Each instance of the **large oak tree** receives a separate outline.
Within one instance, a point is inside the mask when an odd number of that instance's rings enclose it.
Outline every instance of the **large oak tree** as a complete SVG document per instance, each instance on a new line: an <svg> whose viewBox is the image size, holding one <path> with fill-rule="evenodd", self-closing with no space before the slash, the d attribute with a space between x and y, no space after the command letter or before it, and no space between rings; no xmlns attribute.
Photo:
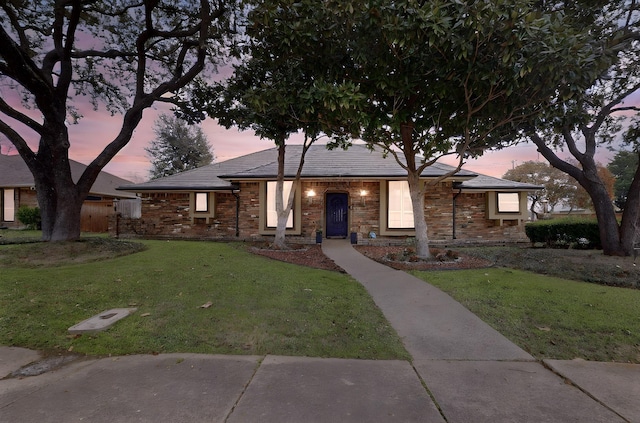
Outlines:
<svg viewBox="0 0 640 423"><path fill-rule="evenodd" d="M636 167L628 191L622 219L618 220L606 181L599 173L596 154L602 149L606 149L616 140L615 136L630 116L638 116L640 107L628 101L631 96L640 92L640 70L639 27L640 11L636 2L623 0L609 1L586 1L550 3L548 7L563 8L568 18L567 25L589 29L590 33L603 41L601 49L593 52L603 59L604 69L593 77L586 88L570 97L558 96L534 124L524 126L526 134L550 164L571 176L583 187L591 198L598 222L603 251L607 255L630 255L637 237L640 214L640 168ZM627 134L634 143L637 138L634 123ZM567 151L571 155L570 159L563 158Z"/></svg>
<svg viewBox="0 0 640 423"><path fill-rule="evenodd" d="M145 110L156 102L178 102L180 91L205 69L205 64L219 59L228 48L227 42L232 32L234 1L218 0L117 0L107 1L67 0L37 1L5 0L0 2L0 79L4 92L0 102L0 132L11 141L33 174L42 216L43 240L74 240L80 236L80 211L83 201L101 170L129 141ZM79 102L88 98L96 108L101 104L112 113L122 113L122 123L118 133L98 154L77 181L73 181L69 165L72 125L80 117ZM28 142L32 137L38 140L37 149L32 149ZM29 109L37 109L38 118L30 117Z"/></svg>

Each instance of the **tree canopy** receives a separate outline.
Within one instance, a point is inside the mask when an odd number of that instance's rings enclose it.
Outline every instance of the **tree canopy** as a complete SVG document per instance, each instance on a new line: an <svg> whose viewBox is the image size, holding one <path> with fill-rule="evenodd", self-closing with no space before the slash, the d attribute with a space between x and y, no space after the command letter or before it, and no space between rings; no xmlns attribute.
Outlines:
<svg viewBox="0 0 640 423"><path fill-rule="evenodd" d="M282 41L288 37L290 27L309 17L303 14L294 3L278 9L277 18L264 24L264 10L260 7L255 7L248 13L243 47L237 51L236 62L233 66L233 75L217 84L202 80L191 93L191 101L179 112L190 119L199 120L203 110L225 127L235 126L242 130L253 130L260 138L272 141L278 147L278 173L276 183L275 202L278 219L273 245L277 248L286 248L285 235L287 220L291 211L307 149L322 135L336 135L336 126L327 125L331 117L339 115L342 109L328 109L315 82L326 78L326 62L334 59L327 49L317 45L313 51L300 52L298 46ZM290 136L301 132L305 139L295 180L287 198L283 197L284 172L286 146ZM274 4L268 3L260 5L268 9Z"/></svg>
<svg viewBox="0 0 640 423"><path fill-rule="evenodd" d="M523 0L495 0L487 2L464 2L434 1L419 3L409 0L387 2L380 0L363 2L359 0L318 2L303 0L293 3L282 1L255 1L253 26L265 32L276 30L280 37L272 40L272 56L321 64L323 71L313 82L315 90L301 93L300 98L311 110L320 99L324 110L346 110L335 119L325 119L324 127L338 127L395 157L407 173L413 206L418 256L429 257L424 207L424 186L420 178L422 171L445 155L458 154L460 167L466 157L482 154L488 148L500 147L510 142L504 135L511 126L535 115L557 94L569 97L598 64L597 42L574 26L566 25L562 11L541 10L538 2Z"/></svg>
<svg viewBox="0 0 640 423"><path fill-rule="evenodd" d="M504 179L541 186L544 187L542 190L529 192L528 196L530 203L530 211L539 217L546 212L552 212L557 205L568 198L575 187L576 182L571 183L568 175L551 166L547 162L533 161L527 161L507 171L503 176ZM543 205L546 204L546 211Z"/></svg>
<svg viewBox="0 0 640 423"><path fill-rule="evenodd" d="M78 238L80 231L80 207L100 171L129 141L146 108L157 102L180 102L180 93L210 63L214 63L228 52L233 34L235 1L187 0L176 2L158 0L141 2L133 0L93 1L70 0L50 2L5 1L0 4L0 81L13 94L0 97L0 132L10 140L33 174L42 216L43 240L65 240ZM112 113L122 113L122 124L117 135L105 145L76 182L72 179L69 164L69 153L73 123L82 118L80 104L87 99L96 107L104 107ZM31 138L38 139L37 150L28 145ZM37 119L28 111L37 108Z"/></svg>
<svg viewBox="0 0 640 423"><path fill-rule="evenodd" d="M154 124L155 138L145 150L150 158L152 167L150 171L151 180L210 164L214 158L213 153L206 136L200 127L195 125L189 126L187 122L170 115L163 114L158 117Z"/></svg>
<svg viewBox="0 0 640 423"><path fill-rule="evenodd" d="M595 157L599 149L608 148L616 141L625 121L638 115L640 107L628 101L630 96L640 91L640 50L637 45L640 40L639 24L640 14L637 3L624 0L606 1L585 0L570 3L546 4L550 8L564 8L569 19L566 24L587 29L592 36L602 40L601 47L593 52L601 63L597 74L584 74L591 80L586 88L573 92L571 96L557 95L542 114L538 116L534 123L523 126L525 133L551 165L573 177L586 191L591 199L597 216L604 254L612 255L627 255L631 253L640 217L640 169L636 168L633 180L630 184L623 215L619 224L605 181L599 174L598 164ZM632 139L635 126L632 122L629 133ZM561 157L568 150L571 160Z"/></svg>

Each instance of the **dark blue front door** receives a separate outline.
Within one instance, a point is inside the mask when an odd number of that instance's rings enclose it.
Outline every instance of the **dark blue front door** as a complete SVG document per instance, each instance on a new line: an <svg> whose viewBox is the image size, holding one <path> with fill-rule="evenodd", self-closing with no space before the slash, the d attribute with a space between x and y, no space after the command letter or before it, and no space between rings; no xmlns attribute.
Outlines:
<svg viewBox="0 0 640 423"><path fill-rule="evenodd" d="M348 232L348 195L345 193L328 193L326 196L326 235L328 238L333 237L346 237Z"/></svg>

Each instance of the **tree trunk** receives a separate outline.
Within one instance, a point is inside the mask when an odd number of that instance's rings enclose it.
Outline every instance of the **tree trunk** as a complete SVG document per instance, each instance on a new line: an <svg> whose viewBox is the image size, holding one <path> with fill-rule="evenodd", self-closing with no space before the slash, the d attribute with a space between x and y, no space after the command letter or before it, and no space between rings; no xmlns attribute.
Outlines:
<svg viewBox="0 0 640 423"><path fill-rule="evenodd" d="M575 179L587 192L592 200L598 224L601 243L604 255L623 256L631 254L633 245L627 241L623 242L621 234L621 228L618 223L613 204L605 187L597 172L597 166L593 157L594 149L588 154L572 154L579 160L582 170L561 159L546 145L541 137L534 133L529 133L530 137L537 147L539 152L547 159L552 166L566 173ZM586 133L587 142L595 143L592 133L589 138ZM565 134L565 139L568 144L573 141Z"/></svg>
<svg viewBox="0 0 640 423"><path fill-rule="evenodd" d="M286 225L289 215L288 211L284 210L277 211L277 223L276 232L273 245L274 249L288 249L285 236L286 232ZM276 189L276 195L282 196L282 187L280 187L280 190Z"/></svg>
<svg viewBox="0 0 640 423"><path fill-rule="evenodd" d="M635 243L640 241L640 232L638 229L640 225L640 166L638 166L631 184L629 188L620 226L621 240L622 247L627 255L633 254L633 248Z"/></svg>
<svg viewBox="0 0 640 423"><path fill-rule="evenodd" d="M418 174L412 172L408 174L408 182L414 219L414 223L416 242L416 254L419 258L428 259L432 257L429 248L429 243L424 208L425 201L424 198L424 190Z"/></svg>
<svg viewBox="0 0 640 423"><path fill-rule="evenodd" d="M56 160L52 157L38 157L38 163L46 163L39 166L39 171L34 173L34 178L38 202L41 213L42 241L67 241L76 240L80 237L81 219L81 209L86 194L81 195L73 181L66 152Z"/></svg>
<svg viewBox="0 0 640 423"><path fill-rule="evenodd" d="M598 174L596 162L591 157L583 157L582 164L582 177L577 179L580 184L588 193L592 201L598 224L601 243L604 255L621 256L629 255L629 251L625 249L621 241L620 230L613 203L605 186Z"/></svg>
<svg viewBox="0 0 640 423"><path fill-rule="evenodd" d="M63 195L52 201L55 202L55 207L46 206L41 208L42 236L42 241L70 241L80 239L82 201L70 201L68 196Z"/></svg>
<svg viewBox="0 0 640 423"><path fill-rule="evenodd" d="M629 253L624 247L621 241L620 230L615 212L608 191L601 185L594 184L590 187L584 186L587 191L590 195L593 202L599 229L600 239L604 255L619 256L629 255Z"/></svg>
<svg viewBox="0 0 640 423"><path fill-rule="evenodd" d="M276 232L273 247L279 249L284 249L288 248L285 236L288 217L292 210L295 198L296 190L300 188L300 179L307 151L317 139L317 135L311 135L305 134L305 138L298 164L298 168L285 205L284 199L284 192L283 188L284 184L285 147L286 148L284 136L281 140L275 142L278 146L278 172L276 184L276 201L277 223Z"/></svg>
<svg viewBox="0 0 640 423"><path fill-rule="evenodd" d="M278 173L276 183L276 190L275 197L276 203L277 223L273 246L276 249L289 249L286 240L286 225L292 209L301 167L304 159L304 152L302 156L295 182L292 184L291 189L285 203L284 194L284 180L285 154L286 146L283 138L281 141L277 142L278 148Z"/></svg>
<svg viewBox="0 0 640 423"><path fill-rule="evenodd" d="M284 138L276 141L278 148L278 169L276 185L275 201L276 205L277 223L273 247L277 249L286 249L287 247L285 238L286 230L286 225L288 213L285 215L285 210L283 198L284 175L285 157L285 151L286 147Z"/></svg>

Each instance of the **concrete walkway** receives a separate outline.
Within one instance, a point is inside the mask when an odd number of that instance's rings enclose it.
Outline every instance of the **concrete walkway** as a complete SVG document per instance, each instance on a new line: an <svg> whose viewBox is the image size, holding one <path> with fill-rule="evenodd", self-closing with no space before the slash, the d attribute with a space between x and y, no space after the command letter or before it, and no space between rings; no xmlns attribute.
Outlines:
<svg viewBox="0 0 640 423"><path fill-rule="evenodd" d="M387 360L353 360L271 356L231 356L184 354L143 355L74 361L55 370L31 377L13 376L15 371L40 359L38 352L10 347L0 347L0 422L233 422L431 422L435 423L494 422L640 422L640 365L549 360L544 363L538 362L442 292L403 272L391 270L361 256L347 242L330 240L322 245L324 252L363 284L401 336L414 362Z"/></svg>
<svg viewBox="0 0 640 423"><path fill-rule="evenodd" d="M621 421L640 422L640 366L551 360L540 363L440 290L402 271L397 271L373 261L360 254L348 243L341 240L328 240L322 244L323 252L363 285L403 340L405 346L413 358L413 365L448 422L608 422Z"/></svg>

